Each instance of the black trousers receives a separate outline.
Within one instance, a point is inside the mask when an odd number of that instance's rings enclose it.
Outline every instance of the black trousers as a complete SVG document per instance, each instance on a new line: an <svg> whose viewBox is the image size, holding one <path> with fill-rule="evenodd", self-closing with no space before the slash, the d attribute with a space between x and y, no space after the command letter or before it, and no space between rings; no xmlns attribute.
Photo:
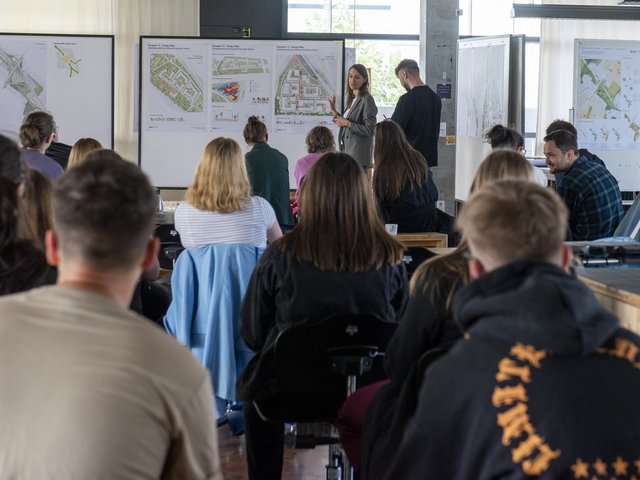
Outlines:
<svg viewBox="0 0 640 480"><path fill-rule="evenodd" d="M249 476L249 480L280 480L282 476L284 440L284 424L280 422L272 422L262 420L251 401L245 401L244 406L246 452Z"/></svg>

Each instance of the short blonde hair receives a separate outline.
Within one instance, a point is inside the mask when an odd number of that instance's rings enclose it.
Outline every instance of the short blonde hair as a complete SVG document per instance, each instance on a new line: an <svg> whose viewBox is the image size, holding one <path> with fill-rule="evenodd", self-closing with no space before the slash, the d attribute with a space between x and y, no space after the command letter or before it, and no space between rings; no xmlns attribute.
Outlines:
<svg viewBox="0 0 640 480"><path fill-rule="evenodd" d="M104 148L97 139L90 138L81 138L74 144L70 152L67 167L68 169L78 165L86 160L87 155L93 151Z"/></svg>
<svg viewBox="0 0 640 480"><path fill-rule="evenodd" d="M500 180L484 187L469 197L457 220L457 225L467 240L474 255L491 258L496 265L500 266L522 258L549 260L560 250L567 231L568 210L557 194L534 183L520 180Z"/></svg>
<svg viewBox="0 0 640 480"><path fill-rule="evenodd" d="M238 143L230 138L219 137L210 142L206 147L198 164L193 182L186 193L185 200L198 209L223 213L239 211L250 196L250 186L246 170L244 156Z"/></svg>

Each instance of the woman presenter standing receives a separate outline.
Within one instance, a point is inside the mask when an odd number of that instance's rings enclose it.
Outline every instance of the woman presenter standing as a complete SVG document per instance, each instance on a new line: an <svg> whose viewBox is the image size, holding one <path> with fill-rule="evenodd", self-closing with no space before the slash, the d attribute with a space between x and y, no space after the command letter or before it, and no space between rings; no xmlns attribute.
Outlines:
<svg viewBox="0 0 640 480"><path fill-rule="evenodd" d="M368 72L365 66L361 64L355 64L348 70L348 80L346 90L346 104L347 108L342 114L337 111L335 95L329 99L330 108L333 115L335 124L340 127L339 134L339 149L355 158L365 170L371 166L374 128L376 124L376 116L378 111L375 100L369 91L369 79Z"/></svg>

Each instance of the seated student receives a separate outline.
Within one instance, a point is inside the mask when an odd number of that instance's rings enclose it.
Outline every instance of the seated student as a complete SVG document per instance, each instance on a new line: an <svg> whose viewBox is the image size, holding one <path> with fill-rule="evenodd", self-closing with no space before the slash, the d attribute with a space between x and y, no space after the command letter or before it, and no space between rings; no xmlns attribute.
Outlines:
<svg viewBox="0 0 640 480"><path fill-rule="evenodd" d="M636 400L640 397L640 372L637 367L640 338L619 325L618 319L603 308L588 287L565 271L571 258L570 247L563 245L567 224L567 209L556 194L535 184L509 180L491 184L470 197L457 221L470 247L469 270L472 281L457 293L453 303L453 316L465 331L464 338L425 372L414 412L395 451L388 454L390 469L381 479L451 479L538 478L543 479L596 478L632 478L638 456L640 421Z"/></svg>
<svg viewBox="0 0 640 480"><path fill-rule="evenodd" d="M252 195L243 157L240 147L233 139L220 137L213 140L207 145L201 157L192 183L185 195L185 201L178 206L174 215L176 229L185 248L192 248L214 243L236 243L264 247L282 235L274 210L266 199Z"/></svg>
<svg viewBox="0 0 640 480"><path fill-rule="evenodd" d="M325 153L335 151L335 140L332 131L324 126L316 126L307 133L305 140L308 154L296 161L294 171L294 176L296 180L296 199L298 198L302 183L304 178L310 169Z"/></svg>
<svg viewBox="0 0 640 480"><path fill-rule="evenodd" d="M457 249L450 254L436 257L420 265L412 277L409 302L397 330L387 347L385 359L385 370L391 382L381 388L377 386L365 387L347 400L343 409L341 422L344 437L359 436L359 429L362 424L362 463L357 448L347 452L354 466L362 464L361 479L377 479L387 466L387 457L383 454L398 443L415 400L419 383L415 381L427 364L419 361L425 353L434 350L444 353L463 335L452 319L451 305L455 292L469 281L467 265L468 246L464 236ZM533 168L522 155L510 150L495 150L486 157L477 170L470 188L471 194L500 179L519 179L534 182ZM366 399L379 389L368 408Z"/></svg>
<svg viewBox="0 0 640 480"><path fill-rule="evenodd" d="M294 222L289 197L289 173L287 157L279 151L269 146L267 142L269 137L265 124L257 116L250 116L244 128L243 133L245 141L252 149L245 154L247 173L251 187L252 194L266 199L272 206L281 227L286 230L293 226Z"/></svg>
<svg viewBox="0 0 640 480"><path fill-rule="evenodd" d="M578 139L578 135L577 130L573 124L567 121L559 119L556 119L550 123L546 129L545 134L548 135L553 132L559 130L566 130L572 133L576 138L576 142ZM577 152L579 156L584 156L587 160L595 162L605 167L607 166L602 159L595 154L584 148L580 148Z"/></svg>
<svg viewBox="0 0 640 480"><path fill-rule="evenodd" d="M19 131L19 135L20 141L24 149L24 155L27 166L32 169L38 170L48 178L51 182L55 182L64 172L62 166L44 154L54 138L56 126L53 116L45 112L33 112L27 116Z"/></svg>
<svg viewBox="0 0 640 480"><path fill-rule="evenodd" d="M44 242L46 231L50 229L53 223L52 200L52 184L43 174L36 170L29 170L27 174L23 199L25 209L26 218L29 223L36 243L39 248L44 252Z"/></svg>
<svg viewBox="0 0 640 480"><path fill-rule="evenodd" d="M142 273L141 277L134 290L130 306L132 310L162 326L162 320L171 302L171 296L167 287L156 283L159 277L160 267L158 257ZM92 139L81 139L80 147L76 149L77 141L69 161L69 169L74 168L86 161L94 160L118 162L124 160L116 151L95 146L100 144Z"/></svg>
<svg viewBox="0 0 640 480"><path fill-rule="evenodd" d="M562 180L556 190L569 209L569 227L572 241L587 241L613 236L616 228L624 216L621 194L617 181L605 167L578 154L577 139L571 132L564 130L557 130L544 137L544 152L551 174L563 173Z"/></svg>
<svg viewBox="0 0 640 480"><path fill-rule="evenodd" d="M59 128L56 124L53 137L52 142L46 150L45 155L55 161L66 171L67 169L70 153L72 148L71 146L61 142L59 142Z"/></svg>
<svg viewBox="0 0 640 480"><path fill-rule="evenodd" d="M453 229L453 218L435 207L438 196L438 191L427 163L423 156L409 144L402 129L393 121L386 120L377 124L375 128L373 189L384 223L397 224L397 233L424 232L441 232L449 235L449 245L454 246L458 244L458 238Z"/></svg>
<svg viewBox="0 0 640 480"><path fill-rule="evenodd" d="M24 291L37 287L55 282L55 270L48 265L43 251L28 239L20 238L19 231L21 202L18 196L18 190L15 184L6 178L0 176L0 295L4 295Z"/></svg>
<svg viewBox="0 0 640 480"><path fill-rule="evenodd" d="M47 259L59 269L57 284L0 299L0 351L9 361L0 362L0 424L0 451L5 452L0 459L0 470L5 478L65 478L69 479L114 478L221 479L209 376L188 351L156 327L127 309L135 282L157 254L157 242L151 239L157 201L153 187L135 165L124 161L95 161L75 167L57 183L54 193L54 228L46 234Z"/></svg>
<svg viewBox="0 0 640 480"><path fill-rule="evenodd" d="M89 153L103 148L99 141L93 138L88 137L79 139L72 147L69 155L68 164L68 168L71 168L83 162Z"/></svg>
<svg viewBox="0 0 640 480"><path fill-rule="evenodd" d="M39 286L55 282L55 270L47 264L43 251L35 241L36 237L32 231L21 195L25 193L25 183L28 173L23 161L21 151L15 143L6 137L0 135L0 295L24 291Z"/></svg>
<svg viewBox="0 0 640 480"><path fill-rule="evenodd" d="M301 213L299 222L291 231L271 245L262 256L251 278L241 310L241 332L246 344L257 353L242 372L237 384L238 397L246 401L244 408L249 479L280 479L282 468L284 429L282 423L262 421L251 401L277 398L281 393L274 374L273 351L277 333L292 325L313 322L338 314L355 314L372 315L389 322L396 322L404 310L407 292L405 268L402 262L403 246L387 233L376 211L365 173L355 159L344 153L326 153L311 169L306 177L300 205Z"/></svg>
<svg viewBox="0 0 640 480"><path fill-rule="evenodd" d="M524 141L524 137L520 133L513 129L504 126L500 124L496 124L486 132L483 136L486 142L490 144L492 149L504 148L514 150L523 155L526 153ZM546 175L539 168L534 168L538 183L545 188L549 184Z"/></svg>

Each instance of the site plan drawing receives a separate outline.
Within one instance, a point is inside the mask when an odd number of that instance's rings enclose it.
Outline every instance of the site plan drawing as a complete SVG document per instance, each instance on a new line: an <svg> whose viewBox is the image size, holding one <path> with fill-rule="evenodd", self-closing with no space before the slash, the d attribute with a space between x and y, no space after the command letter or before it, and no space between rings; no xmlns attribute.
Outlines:
<svg viewBox="0 0 640 480"><path fill-rule="evenodd" d="M280 48L275 59L278 66L274 106L276 130L284 132L305 132L317 124L324 124L331 125L332 115L329 108L328 99L337 93L337 84L335 72L339 69L338 60L334 53L319 51L315 49L306 50L299 48Z"/></svg>
<svg viewBox="0 0 640 480"><path fill-rule="evenodd" d="M203 91L202 82L189 68L181 57L171 54L151 54L150 81L159 91L173 102L177 106L179 110L186 112L203 112Z"/></svg>
<svg viewBox="0 0 640 480"><path fill-rule="evenodd" d="M506 70L505 57L508 48L504 45L497 44L495 45L482 45L459 49L458 96L457 122L458 136L465 137L482 137L483 133L497 123L507 124L508 85L505 81Z"/></svg>
<svg viewBox="0 0 640 480"><path fill-rule="evenodd" d="M71 145L84 136L94 138L107 148L113 147L113 36L101 35L65 35L0 33L0 133L18 141L19 128L28 114L38 111L51 112L60 128L59 141Z"/></svg>
<svg viewBox="0 0 640 480"><path fill-rule="evenodd" d="M177 131L204 130L206 126L205 99L205 84L206 70L205 49L199 46L187 45L178 46L170 43L164 43L150 47L148 60L146 64L148 68L145 79L150 86L146 91L150 100L150 107L144 118L146 128L164 131Z"/></svg>
<svg viewBox="0 0 640 480"><path fill-rule="evenodd" d="M79 74L79 64L81 61L81 59L75 57L71 51L66 51L61 46L54 44L54 48L58 53L61 64L65 66L68 71L69 77L71 77L75 74Z"/></svg>
<svg viewBox="0 0 640 480"><path fill-rule="evenodd" d="M46 48L44 44L39 45L24 41L0 40L0 106L0 129L10 131L16 131L16 128L28 114L45 109L46 101Z"/></svg>
<svg viewBox="0 0 640 480"><path fill-rule="evenodd" d="M591 45L586 41L577 40L576 45L576 63L575 100L576 124L580 146L592 150L640 150L640 47L629 44L611 42L607 45Z"/></svg>
<svg viewBox="0 0 640 480"><path fill-rule="evenodd" d="M289 159L290 183L295 184L293 176L295 161L308 153L305 138L310 129L319 125L327 125L337 136L337 128L332 121L328 99L336 94L338 105L342 103L344 84L344 40L281 40L229 38L160 37L142 36L140 43L140 144L140 164L157 187L184 188L191 184L198 160L207 144L217 137L233 138L246 152L249 148L243 136L243 130L250 116L256 116L266 125L269 145L279 150ZM80 56L83 74L86 56Z"/></svg>

